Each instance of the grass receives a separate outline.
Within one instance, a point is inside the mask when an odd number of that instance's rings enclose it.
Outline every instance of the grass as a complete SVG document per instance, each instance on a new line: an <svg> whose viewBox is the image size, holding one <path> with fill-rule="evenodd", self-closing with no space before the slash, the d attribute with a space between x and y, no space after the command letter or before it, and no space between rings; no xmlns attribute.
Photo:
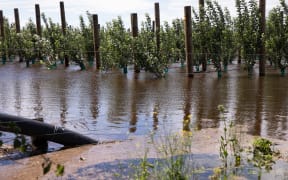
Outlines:
<svg viewBox="0 0 288 180"><path fill-rule="evenodd" d="M157 140L154 135L151 135L151 145L156 151L158 158L153 163L149 162L147 157L148 149L145 153L139 164L139 165L134 166L136 174L135 179L141 180L152 179L176 179L183 180L190 179L193 175L192 171L194 170L190 169L191 158L188 157L187 154L191 154L191 137L187 136L183 136L179 134L175 134L167 136L157 137Z"/></svg>
<svg viewBox="0 0 288 180"><path fill-rule="evenodd" d="M192 150L193 144L193 135L190 131L192 128L187 128L187 120L184 120L184 124L183 128L189 129L189 132L186 130L180 133L161 135L156 136L153 132L150 136L150 146L144 150L145 152L139 163L133 164L134 174L132 175L132 179L141 180L155 179L166 180L179 180L198 179L199 175L204 174L206 178L213 179L240 179L247 176L257 178L261 177L262 169L264 166L266 170L272 167L274 161L272 161L276 155L275 151L271 149L272 142L264 138L258 139L248 146L254 151L248 151L249 148L245 148L242 142L242 135L239 130L231 120L227 120L225 116L226 111L223 106L218 106L221 121L223 125L222 128L222 133L219 138L219 157L218 162L219 166L215 166L212 170L205 167L197 166L197 159L193 159L193 154ZM157 158L152 161L148 157L150 149L152 151L156 151ZM208 159L206 161L214 161ZM251 159L248 157L254 157Z"/></svg>

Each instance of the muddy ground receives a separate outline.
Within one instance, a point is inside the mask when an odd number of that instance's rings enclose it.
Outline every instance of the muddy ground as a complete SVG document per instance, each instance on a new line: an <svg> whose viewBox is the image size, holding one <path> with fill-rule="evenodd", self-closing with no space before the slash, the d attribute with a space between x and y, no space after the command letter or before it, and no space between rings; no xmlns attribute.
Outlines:
<svg viewBox="0 0 288 180"><path fill-rule="evenodd" d="M27 179L31 180L36 179L120 179L120 174L122 173L126 175L126 177L134 177L127 170L128 166L127 164L132 163L144 157L146 150L149 149L148 158L161 158L155 149L158 143L150 144L151 137L131 136L129 140L118 142L104 142L98 145L88 145L59 151L27 158L12 161L6 165L1 165L0 172L0 179L11 179L20 180ZM220 165L219 156L219 141L220 137L223 132L217 129L209 128L198 131L192 132L192 146L191 153L198 157L199 164L203 163L212 168ZM280 160L283 165L279 165L283 170L280 172L276 171L270 176L273 178L278 176L285 179L285 163L287 164L288 145L286 141L276 140L272 140L275 145L275 149L279 150L281 154ZM241 133L241 146L248 148L255 137L249 135L245 133ZM49 174L43 175L42 163L44 162L44 158L49 158L53 163ZM55 169L57 164L61 164L65 166L64 176L58 178L55 174ZM121 170L123 163L124 165Z"/></svg>

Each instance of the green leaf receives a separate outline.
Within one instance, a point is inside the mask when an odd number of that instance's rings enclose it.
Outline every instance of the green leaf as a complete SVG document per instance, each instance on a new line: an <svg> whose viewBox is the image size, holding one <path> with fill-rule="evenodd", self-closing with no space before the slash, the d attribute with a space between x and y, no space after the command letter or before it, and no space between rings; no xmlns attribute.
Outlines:
<svg viewBox="0 0 288 180"><path fill-rule="evenodd" d="M15 138L14 141L13 145L15 149L16 147L16 149L19 148L21 145L21 141L17 138Z"/></svg>
<svg viewBox="0 0 288 180"><path fill-rule="evenodd" d="M223 152L225 157L229 156L228 155L228 152L226 150Z"/></svg>
<svg viewBox="0 0 288 180"><path fill-rule="evenodd" d="M42 163L43 173L44 175L48 173L50 171L52 163L50 160L51 159L45 159L45 162Z"/></svg>
<svg viewBox="0 0 288 180"><path fill-rule="evenodd" d="M19 148L20 152L22 152L23 153L27 151L27 146L22 144Z"/></svg>
<svg viewBox="0 0 288 180"><path fill-rule="evenodd" d="M64 172L64 168L65 170L64 165L58 164L57 163L57 168L55 174L56 172L56 176L63 176Z"/></svg>

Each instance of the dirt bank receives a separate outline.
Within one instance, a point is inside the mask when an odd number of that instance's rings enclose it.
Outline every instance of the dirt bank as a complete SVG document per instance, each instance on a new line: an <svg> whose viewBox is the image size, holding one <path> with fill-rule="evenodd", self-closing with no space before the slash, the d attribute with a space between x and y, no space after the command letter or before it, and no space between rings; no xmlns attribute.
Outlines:
<svg viewBox="0 0 288 180"><path fill-rule="evenodd" d="M2 165L0 169L0 179L14 179L16 180L31 179L29 180L38 179L107 179L115 177L114 167L121 167L121 162L136 159L143 158L145 150L149 149L148 158L159 158L159 155L153 150L155 145L149 144L150 138L136 136L132 136L129 140L121 142L115 142L105 143L93 146L90 145L49 153L42 156L36 156L15 161L8 165ZM219 138L222 132L216 129L209 128L193 132L192 145L192 154L205 154L210 157L214 157L218 158L219 148ZM271 140L276 144L275 148L279 149L282 155L281 159L287 162L288 145L285 141L277 140ZM44 161L44 157L51 159L53 163L51 171L47 174L43 175L42 170L43 170L41 165ZM241 136L241 142L242 146L248 146L253 141L254 137L243 133ZM65 172L63 177L56 177L55 171L56 164L63 164L65 167Z"/></svg>

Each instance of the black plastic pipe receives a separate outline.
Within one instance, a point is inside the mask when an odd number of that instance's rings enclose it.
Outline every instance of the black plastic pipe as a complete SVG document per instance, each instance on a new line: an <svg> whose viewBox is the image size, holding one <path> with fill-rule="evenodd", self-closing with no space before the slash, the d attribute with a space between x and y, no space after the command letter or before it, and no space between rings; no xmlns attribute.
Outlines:
<svg viewBox="0 0 288 180"><path fill-rule="evenodd" d="M65 146L78 146L88 144L96 144L99 142L98 141L83 135L76 132L71 131L62 127L56 126L49 124L26 118L11 115L0 113L0 131L10 132L14 133L16 132L20 134L27 135L27 136L36 137L40 138L44 140L50 141L61 144ZM19 129L19 132L16 131Z"/></svg>

